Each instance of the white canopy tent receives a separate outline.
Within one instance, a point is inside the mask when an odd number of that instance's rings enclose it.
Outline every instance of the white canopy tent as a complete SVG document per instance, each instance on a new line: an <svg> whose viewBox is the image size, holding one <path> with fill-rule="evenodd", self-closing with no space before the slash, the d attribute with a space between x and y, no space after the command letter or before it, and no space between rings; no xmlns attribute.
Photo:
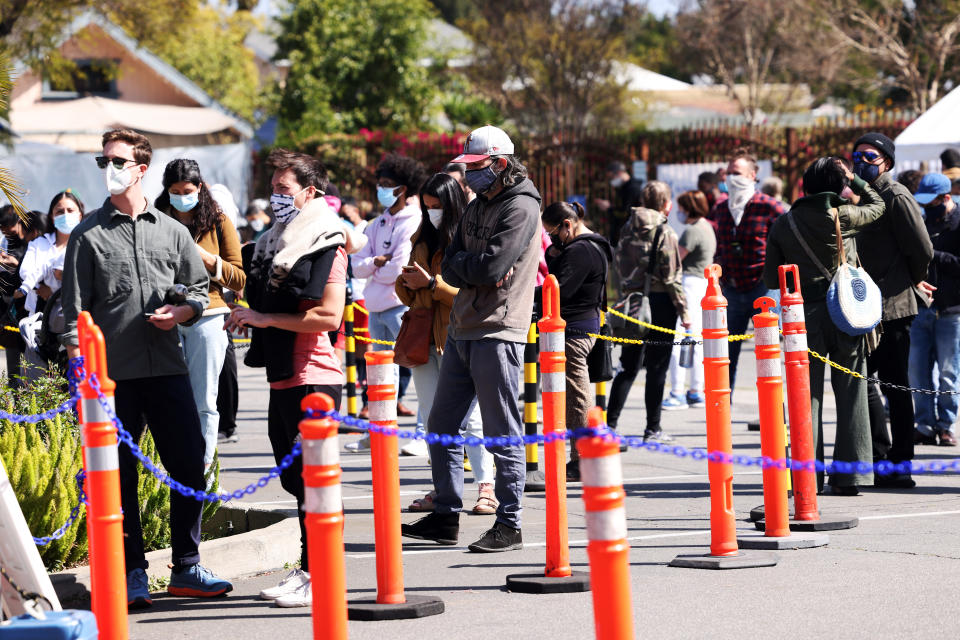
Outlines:
<svg viewBox="0 0 960 640"><path fill-rule="evenodd" d="M905 129L895 140L897 161L896 172L918 168L925 162L927 171L940 171L939 154L949 147L960 147L960 120L957 116L960 111L960 87L957 87L932 106Z"/></svg>

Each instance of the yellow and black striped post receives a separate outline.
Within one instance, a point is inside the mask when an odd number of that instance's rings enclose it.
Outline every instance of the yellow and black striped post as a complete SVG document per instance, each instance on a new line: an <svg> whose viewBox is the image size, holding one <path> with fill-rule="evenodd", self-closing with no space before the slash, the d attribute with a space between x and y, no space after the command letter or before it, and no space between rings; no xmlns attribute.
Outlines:
<svg viewBox="0 0 960 640"><path fill-rule="evenodd" d="M528 332L524 355L524 425L525 435L538 435L538 367L539 351L537 325L534 317ZM525 491L541 492L546 490L546 478L544 474L539 468L539 452L537 443L526 444L526 478Z"/></svg>
<svg viewBox="0 0 960 640"><path fill-rule="evenodd" d="M345 351L344 357L346 378L346 389L347 415L354 417L358 417L357 378L356 355L355 351L356 345L354 333L354 326L355 310L351 292L348 286L346 293L344 315ZM360 430L341 424L337 431L341 433L350 433L359 432Z"/></svg>
<svg viewBox="0 0 960 640"><path fill-rule="evenodd" d="M606 424L607 414L607 385L608 381L603 380L595 383L595 405L601 409L602 414L603 424ZM603 327L605 323L605 314L601 309L600 316L600 326Z"/></svg>

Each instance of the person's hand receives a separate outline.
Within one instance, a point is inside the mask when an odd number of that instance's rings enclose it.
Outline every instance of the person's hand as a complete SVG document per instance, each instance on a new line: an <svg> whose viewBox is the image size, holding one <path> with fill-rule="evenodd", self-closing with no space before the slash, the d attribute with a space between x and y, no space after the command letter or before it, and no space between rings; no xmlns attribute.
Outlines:
<svg viewBox="0 0 960 640"><path fill-rule="evenodd" d="M147 318L148 323L161 330L167 331L172 329L181 323L190 320L194 314L194 310L188 305L174 305L166 304L156 309L153 315Z"/></svg>
<svg viewBox="0 0 960 640"><path fill-rule="evenodd" d="M17 269L15 268L18 267L19 263L16 257L10 254L5 251L0 251L0 265L1 265L9 270Z"/></svg>
<svg viewBox="0 0 960 640"><path fill-rule="evenodd" d="M496 283L496 288L501 288L510 278L514 272L514 268L512 267L507 273L501 280Z"/></svg>
<svg viewBox="0 0 960 640"><path fill-rule="evenodd" d="M12 297L15 299L19 299L24 298L26 294L25 295L23 291L19 289L15 291Z"/></svg>
<svg viewBox="0 0 960 640"><path fill-rule="evenodd" d="M195 246L206 269L212 273L216 271L217 256L211 253L198 245Z"/></svg>
<svg viewBox="0 0 960 640"><path fill-rule="evenodd" d="M415 290L421 289L429 286L431 278L430 274L421 266L416 261L413 265L414 269L402 272L401 277L405 286L410 289Z"/></svg>
<svg viewBox="0 0 960 640"><path fill-rule="evenodd" d="M36 289L37 295L41 298L45 300L49 300L53 293L51 288L45 284L40 284Z"/></svg>
<svg viewBox="0 0 960 640"><path fill-rule="evenodd" d="M232 304L230 317L229 321L231 326L245 331L248 327L261 328L267 328L270 324L268 315L248 308Z"/></svg>
<svg viewBox="0 0 960 640"><path fill-rule="evenodd" d="M374 258L374 265L378 268L382 267L389 262L392 258L392 254L386 254L384 255L378 256Z"/></svg>
<svg viewBox="0 0 960 640"><path fill-rule="evenodd" d="M594 202L598 209L605 212L611 208L611 204L609 200L602 199L596 198Z"/></svg>
<svg viewBox="0 0 960 640"><path fill-rule="evenodd" d="M689 330L690 329L692 325L691 321L687 320L688 321L681 321L681 324L684 328L685 329Z"/></svg>
<svg viewBox="0 0 960 640"><path fill-rule="evenodd" d="M223 326L224 330L247 338L248 332L246 327L241 326L234 320L232 311L236 309L240 309L244 308L240 305L228 303L228 307L231 309L231 313L225 316Z"/></svg>
<svg viewBox="0 0 960 640"><path fill-rule="evenodd" d="M845 163L838 159L837 158L836 162L843 172L845 176L848 180L852 182L855 176Z"/></svg>
<svg viewBox="0 0 960 640"><path fill-rule="evenodd" d="M938 289L925 281L921 281L917 286L918 289L928 297L931 298L933 297L933 293Z"/></svg>

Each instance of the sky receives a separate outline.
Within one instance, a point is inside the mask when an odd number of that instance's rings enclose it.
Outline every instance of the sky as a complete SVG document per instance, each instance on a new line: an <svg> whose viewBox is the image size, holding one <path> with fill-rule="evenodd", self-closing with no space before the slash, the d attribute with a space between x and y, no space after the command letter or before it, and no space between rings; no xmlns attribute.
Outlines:
<svg viewBox="0 0 960 640"><path fill-rule="evenodd" d="M677 6L680 0L647 0L648 9L657 17L661 17L665 15L674 15L677 11ZM260 15L273 16L283 7L283 0L260 0L255 12Z"/></svg>

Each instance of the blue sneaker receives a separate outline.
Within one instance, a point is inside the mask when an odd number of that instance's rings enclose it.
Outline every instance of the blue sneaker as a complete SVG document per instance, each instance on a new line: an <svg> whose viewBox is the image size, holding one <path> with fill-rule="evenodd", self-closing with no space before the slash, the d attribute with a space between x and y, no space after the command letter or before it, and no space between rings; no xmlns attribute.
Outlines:
<svg viewBox="0 0 960 640"><path fill-rule="evenodd" d="M198 564L186 567L179 571L173 570L167 590L169 594L176 596L191 597L214 597L222 595L231 591L234 586L229 582L218 578L209 570Z"/></svg>
<svg viewBox="0 0 960 640"><path fill-rule="evenodd" d="M138 609L150 607L152 603L148 587L148 579L144 570L137 568L127 573L126 579L127 585L127 594L128 608L133 609Z"/></svg>
<svg viewBox="0 0 960 640"><path fill-rule="evenodd" d="M701 408L706 406L705 395L701 392L692 392L688 391L686 395L686 401L689 407L696 408Z"/></svg>
<svg viewBox="0 0 960 640"><path fill-rule="evenodd" d="M662 402L662 410L679 410L688 408L688 403L682 396L678 396L671 392L669 396Z"/></svg>

